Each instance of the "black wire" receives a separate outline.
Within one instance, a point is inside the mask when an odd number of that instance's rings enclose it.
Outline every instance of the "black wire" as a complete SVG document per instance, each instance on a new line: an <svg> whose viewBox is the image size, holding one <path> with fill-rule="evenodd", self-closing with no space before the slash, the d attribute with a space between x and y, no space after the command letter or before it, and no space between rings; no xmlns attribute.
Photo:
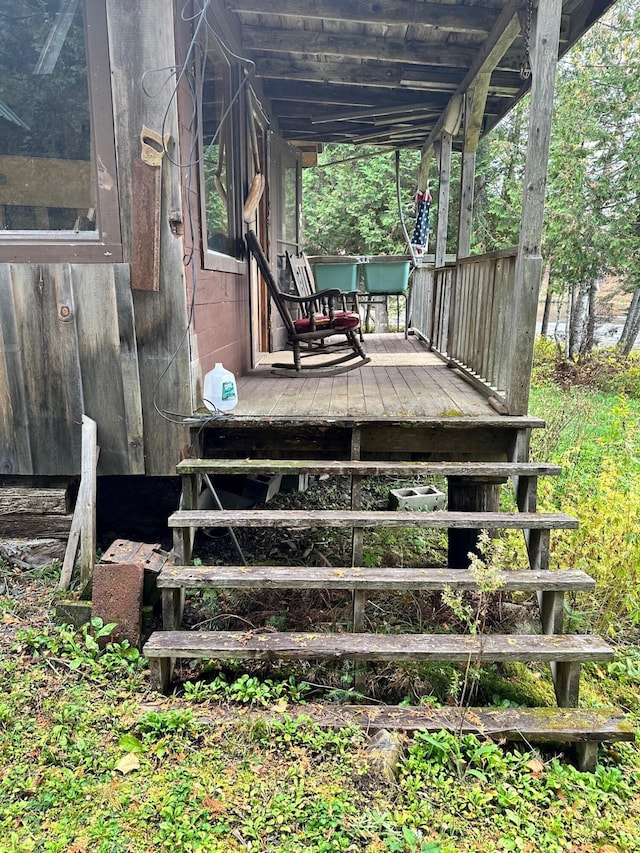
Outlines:
<svg viewBox="0 0 640 853"><path fill-rule="evenodd" d="M158 391L186 341L193 323L198 282L198 264L194 262L196 251L196 231L191 203L191 189L195 169L199 166L210 147L214 145L228 116L250 78L250 74L245 73L227 107L219 120L217 129L207 148L198 157L198 119L202 114L202 92L209 46L209 34L213 35L217 43L226 55L253 68L254 64L251 60L238 56L228 47L206 19L206 12L212 0L205 0L200 10L189 17L185 12L190 0L186 1L181 12L181 19L186 22L196 21L193 34L181 65L149 70L143 74L141 82L144 94L149 98L158 97L175 75L175 82L163 116L161 135L164 140L169 115L180 86L186 86L192 109L188 127L191 139L187 162L182 163L172 157L171 152L165 151L168 161L176 167L185 170L184 187L186 199L186 223L190 244L188 252L183 256L183 265L191 274L191 295L186 326L179 342L154 387L152 397L154 409L159 416L172 423L182 425L195 417L205 425L210 422L232 417L227 413L218 413L202 416L186 413L172 412L158 405ZM152 92L146 87L146 78L152 74L168 70L172 72L156 91ZM194 73L193 68L199 68L200 73ZM204 25L204 34L198 37Z"/></svg>

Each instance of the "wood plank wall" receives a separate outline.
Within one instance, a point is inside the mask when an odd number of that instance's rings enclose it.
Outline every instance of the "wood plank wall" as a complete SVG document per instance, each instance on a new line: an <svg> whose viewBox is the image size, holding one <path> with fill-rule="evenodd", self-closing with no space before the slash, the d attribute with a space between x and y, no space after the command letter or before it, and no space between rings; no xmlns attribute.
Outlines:
<svg viewBox="0 0 640 853"><path fill-rule="evenodd" d="M133 331L133 305L129 286L128 265L62 264L0 264L0 330L4 347L0 360L0 471L6 475L74 475L80 472L81 429L82 415L87 414L99 424L100 474L143 473L142 414L136 343Z"/></svg>
<svg viewBox="0 0 640 853"><path fill-rule="evenodd" d="M172 475L190 434L170 413L190 414L200 403L200 377L219 360L240 376L251 367L251 328L247 263L225 260L219 270L203 270L200 243L196 244L197 285L192 328L189 323L192 276L183 259L189 250L183 194L184 173L179 166L178 101L174 96L172 69L176 63L173 4L144 0L106 0L123 258L124 264L6 264L0 266L0 469L6 475L76 475L80 469L80 427L83 413L97 421L100 449L99 474ZM133 212L138 204L131 177L141 151L140 134L143 126L172 135L162 167L162 199L157 227L160 231L160 278L158 291L130 291ZM183 152L191 146L190 102L181 109ZM192 175L189 205L194 216L194 233L199 237L197 175Z"/></svg>
<svg viewBox="0 0 640 853"><path fill-rule="evenodd" d="M134 291L133 297L144 428L145 473L149 475L173 474L182 446L188 442L188 431L157 411L191 414L191 381L187 302L183 261L183 239L171 228L172 212L181 210L180 169L165 156L162 167L162 198L160 218L160 278L158 291ZM140 135L143 125L161 133L170 132L169 156L178 163L176 100L172 96L175 77L170 70L175 65L174 4L149 0L107 0L107 9L121 220L123 224L124 259L130 262L132 211L137 202L132 187L133 164L141 152Z"/></svg>

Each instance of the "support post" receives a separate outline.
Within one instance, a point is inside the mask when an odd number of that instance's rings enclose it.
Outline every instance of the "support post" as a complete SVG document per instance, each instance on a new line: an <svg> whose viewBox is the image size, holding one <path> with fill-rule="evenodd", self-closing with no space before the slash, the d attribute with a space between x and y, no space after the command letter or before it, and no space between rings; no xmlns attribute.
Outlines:
<svg viewBox="0 0 640 853"><path fill-rule="evenodd" d="M195 537L195 528L177 528L174 532L174 562L178 565L190 565L193 557L193 544ZM198 500L200 489L200 477L196 474L183 474L182 479L182 486L181 509L186 510L198 510Z"/></svg>
<svg viewBox="0 0 640 853"><path fill-rule="evenodd" d="M454 477L450 477L448 481L448 509L453 512L499 512L500 483L504 482L504 478L483 479ZM480 529L448 529L448 567L455 569L469 569L469 552L477 552L477 545Z"/></svg>
<svg viewBox="0 0 640 853"><path fill-rule="evenodd" d="M592 773L596 770L599 744L597 741L586 741L575 744L576 763L579 771Z"/></svg>
<svg viewBox="0 0 640 853"><path fill-rule="evenodd" d="M366 596L366 590L352 590L353 613L352 618L352 632L364 632L364 627ZM352 527L352 566L362 566L363 558L363 528ZM351 474L351 510L358 510L362 509L362 476ZM361 693L366 689L366 661L354 661L354 688ZM361 432L359 428L354 428L352 432L351 447L351 459L355 461L361 458Z"/></svg>
<svg viewBox="0 0 640 853"><path fill-rule="evenodd" d="M364 628L364 611L366 594L364 590L353 590L353 621L352 626L354 632L362 632ZM352 530L352 566L361 566L363 561L363 528L355 527ZM351 510L356 511L362 509L362 476L351 474ZM351 450L351 460L360 460L361 434L359 428L354 428L352 433Z"/></svg>
<svg viewBox="0 0 640 853"><path fill-rule="evenodd" d="M152 688L161 694L167 694L171 683L172 669L172 660L169 658L153 658L149 661L151 681Z"/></svg>
<svg viewBox="0 0 640 853"><path fill-rule="evenodd" d="M444 130L439 140L435 142L435 149L439 167L438 206L438 212L436 236L435 257L434 263L436 268L444 266L446 255L450 192L452 141L452 135Z"/></svg>
<svg viewBox="0 0 640 853"><path fill-rule="evenodd" d="M512 415L527 414L538 301L542 269L541 247L545 191L548 167L548 158L562 7L562 0L540 0L537 10L534 30L535 36L531 57L532 77L530 112L519 245L515 269L515 289L513 310L514 348L511 356L507 386L507 406Z"/></svg>
<svg viewBox="0 0 640 853"><path fill-rule="evenodd" d="M556 662L553 666L554 674L554 685L558 707L577 707L579 696L579 689L581 666L581 662L571 661Z"/></svg>
<svg viewBox="0 0 640 853"><path fill-rule="evenodd" d="M458 229L457 258L464 258L470 255L473 218L475 172L477 147L482 129L482 123L489 87L491 72L487 71L478 75L475 82L465 93L464 122L464 141L462 161L460 207Z"/></svg>

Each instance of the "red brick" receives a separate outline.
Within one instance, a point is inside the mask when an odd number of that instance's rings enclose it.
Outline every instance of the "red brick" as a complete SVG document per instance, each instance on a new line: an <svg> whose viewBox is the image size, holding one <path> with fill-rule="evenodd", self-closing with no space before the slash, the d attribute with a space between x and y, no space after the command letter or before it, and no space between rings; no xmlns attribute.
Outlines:
<svg viewBox="0 0 640 853"><path fill-rule="evenodd" d="M126 639L133 646L139 648L141 637L141 614L144 574L144 565L140 563L113 563L109 564L97 564L94 569L92 598L93 616L101 618L105 624L115 622L117 626L113 634L113 639L119 641Z"/></svg>

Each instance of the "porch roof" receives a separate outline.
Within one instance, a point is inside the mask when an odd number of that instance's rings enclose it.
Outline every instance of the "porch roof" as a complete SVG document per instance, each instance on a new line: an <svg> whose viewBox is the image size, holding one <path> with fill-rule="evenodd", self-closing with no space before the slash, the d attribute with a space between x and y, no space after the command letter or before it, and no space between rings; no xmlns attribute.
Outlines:
<svg viewBox="0 0 640 853"><path fill-rule="evenodd" d="M527 35L531 22L530 0L347 0L226 0L226 7L240 38L244 54L252 59L279 132L286 140L309 145L328 142L372 143L388 148L419 147L441 130L448 107L447 123L455 125L459 99L481 74L490 74L488 94L481 122L481 133L489 131L528 90L531 80L521 77L521 67L527 64ZM564 54L612 4L614 0L564 0L559 51Z"/></svg>

